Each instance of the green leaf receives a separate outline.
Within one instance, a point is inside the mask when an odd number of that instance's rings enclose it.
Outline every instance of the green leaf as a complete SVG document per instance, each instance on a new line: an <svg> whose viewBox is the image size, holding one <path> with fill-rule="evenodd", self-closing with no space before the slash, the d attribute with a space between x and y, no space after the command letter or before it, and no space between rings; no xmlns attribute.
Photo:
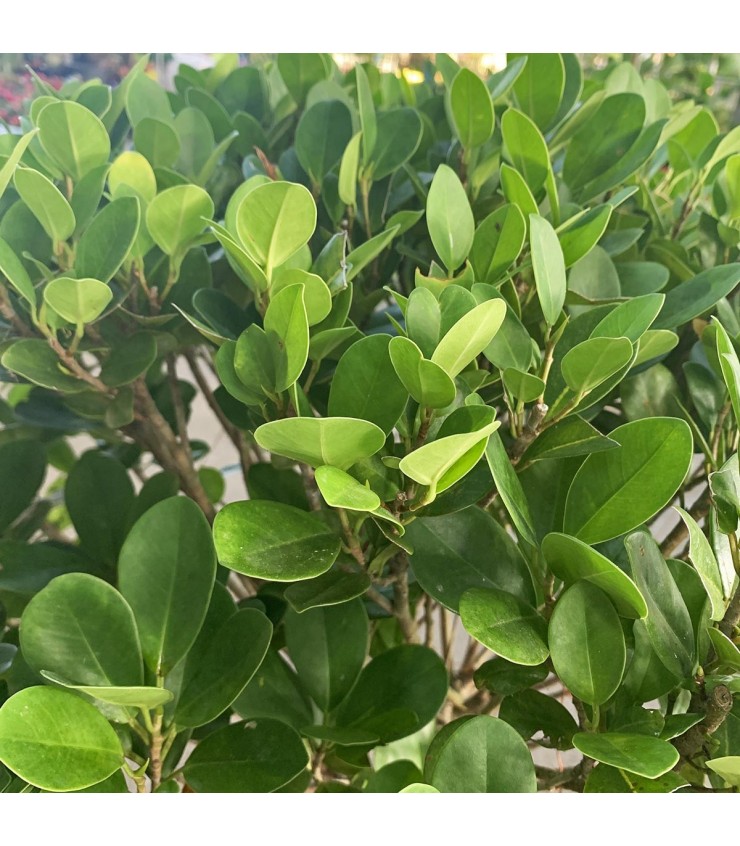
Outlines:
<svg viewBox="0 0 740 846"><path fill-rule="evenodd" d="M1 359L3 366L9 370L22 376L32 383L51 389L72 393L77 393L87 390L86 384L69 373L62 365L58 357L46 341L39 339L22 339L11 344L4 352Z"/></svg>
<svg viewBox="0 0 740 846"><path fill-rule="evenodd" d="M361 339L350 346L340 359L333 377L329 396L328 413L334 417L350 417L363 419L375 424L387 434L392 430L403 412L407 402L408 394L394 367L389 350L391 336L383 334L374 334Z"/></svg>
<svg viewBox="0 0 740 846"><path fill-rule="evenodd" d="M119 559L119 587L124 598L129 602L138 626L145 663L153 673L163 676L187 653L197 636L206 614L216 573L216 562L210 528L201 510L191 499L173 496L154 505L137 520L124 542Z"/></svg>
<svg viewBox="0 0 740 846"><path fill-rule="evenodd" d="M341 200L346 206L357 207L357 184L361 145L363 134L359 132L354 135L346 146L341 158L338 181L338 193Z"/></svg>
<svg viewBox="0 0 740 846"><path fill-rule="evenodd" d="M413 783L408 785L399 791L399 793L439 793L440 791L430 785L419 783Z"/></svg>
<svg viewBox="0 0 740 846"><path fill-rule="evenodd" d="M703 271L691 279L681 282L667 292L664 305L654 325L654 329L672 329L683 325L713 308L720 299L729 295L740 282L740 262L711 268Z"/></svg>
<svg viewBox="0 0 740 846"><path fill-rule="evenodd" d="M573 739L574 745L585 755L593 759L643 777L653 779L660 777L671 770L679 760L679 753L670 743L648 735L615 733L611 732L602 734L586 733L577 733Z"/></svg>
<svg viewBox="0 0 740 846"><path fill-rule="evenodd" d="M534 608L507 591L491 588L473 588L466 591L460 599L460 613L463 625L472 637L502 657L514 663L530 666L539 665L547 659L549 652L547 641L547 624Z"/></svg>
<svg viewBox="0 0 740 846"><path fill-rule="evenodd" d="M365 666L351 692L337 713L337 726L354 727L377 733L384 744L412 734L420 729L433 719L446 697L448 683L447 672L441 659L433 650L417 644L404 644L381 653Z"/></svg>
<svg viewBox="0 0 740 846"><path fill-rule="evenodd" d="M303 295L308 325L313 326L324 320L331 313L332 301L331 293L325 282L317 275L298 268L290 268L286 267L276 272L270 287L272 297L285 288L298 284L303 285L304 289Z"/></svg>
<svg viewBox="0 0 740 846"><path fill-rule="evenodd" d="M740 787L740 756L725 756L706 761L707 766L719 775L726 783L735 788Z"/></svg>
<svg viewBox="0 0 740 846"><path fill-rule="evenodd" d="M718 629L709 627L707 632L716 653L716 659L719 665L734 672L740 671L740 651L733 641Z"/></svg>
<svg viewBox="0 0 740 846"><path fill-rule="evenodd" d="M284 596L294 610L301 613L312 608L337 605L363 595L371 585L371 581L366 573L351 573L340 570L330 570L318 577L291 585L284 591Z"/></svg>
<svg viewBox="0 0 740 846"><path fill-rule="evenodd" d="M316 226L316 205L309 191L302 185L286 182L271 182L259 186L245 196L237 210L237 233L242 243L250 255L265 271L269 279L274 269L307 244Z"/></svg>
<svg viewBox="0 0 740 846"><path fill-rule="evenodd" d="M272 634L272 625L265 615L256 609L244 608L223 618L219 613L212 619L210 609L200 633L187 657L174 718L177 726L194 727L205 725L215 719L236 700L259 668L267 652Z"/></svg>
<svg viewBox="0 0 740 846"><path fill-rule="evenodd" d="M564 520L564 531L588 543L598 543L623 534L650 519L670 502L688 472L693 452L691 432L685 421L671 418L650 418L627 423L611 431L610 435L622 448L589 455L576 473L567 496Z"/></svg>
<svg viewBox="0 0 740 846"><path fill-rule="evenodd" d="M340 551L340 539L316 518L299 509L282 503L258 500L229 503L218 513L213 526L214 541L220 563L229 568L256 578L264 578L273 581L294 581L316 577L330 568Z"/></svg>
<svg viewBox="0 0 740 846"><path fill-rule="evenodd" d="M600 764L592 770L587 779L584 788L584 793L671 793L687 785L686 780L674 772L668 772L658 778L652 779L645 778L605 764Z"/></svg>
<svg viewBox="0 0 740 846"><path fill-rule="evenodd" d="M45 176L38 171L27 168L20 168L15 171L14 184L20 196L40 223L47 234L54 242L63 242L74 233L76 224L75 217L70 205L56 186Z"/></svg>
<svg viewBox="0 0 740 846"><path fill-rule="evenodd" d="M103 363L100 374L101 380L110 387L120 387L134 381L137 377L146 372L156 359L157 355L157 347L155 337L151 332L136 332L114 346Z"/></svg>
<svg viewBox="0 0 740 846"><path fill-rule="evenodd" d="M77 278L61 277L50 281L44 290L44 302L63 318L73 324L80 325L91 323L99 317L111 301L113 296L112 290L105 283L93 278Z"/></svg>
<svg viewBox="0 0 740 846"><path fill-rule="evenodd" d="M385 230L372 237L350 251L345 260L347 267L345 277L347 282L351 281L383 251L399 233L399 226L390 226Z"/></svg>
<svg viewBox="0 0 740 846"><path fill-rule="evenodd" d="M367 613L361 599L355 599L338 605L317 607L299 614L289 609L285 618L285 633L288 651L302 685L322 711L327 712L336 708L345 698L353 686L363 666L368 647L369 627Z"/></svg>
<svg viewBox="0 0 740 846"><path fill-rule="evenodd" d="M502 374L502 380L507 391L516 399L522 402L527 403L532 402L545 392L545 382L534 374L530 374L515 368L506 368Z"/></svg>
<svg viewBox="0 0 740 846"><path fill-rule="evenodd" d="M97 562L114 572L120 551L129 529L129 517L135 501L133 485L124 466L114 458L93 450L82 455L69 472L64 489L66 506L84 552Z"/></svg>
<svg viewBox="0 0 740 846"><path fill-rule="evenodd" d="M566 750L572 748L572 736L578 729L577 723L566 707L558 700L536 690L525 689L504 699L499 710L499 717L513 727L525 741L530 740L537 732L542 731L544 737L549 738L550 743L559 749Z"/></svg>
<svg viewBox="0 0 740 846"><path fill-rule="evenodd" d="M315 185L320 185L326 176L340 160L344 151L352 137L352 122L349 110L345 104L338 100L324 100L316 103L303 113L297 127L295 137L295 151L301 165Z"/></svg>
<svg viewBox="0 0 740 846"><path fill-rule="evenodd" d="M709 474L709 484L716 509L719 529L725 534L736 531L740 512L740 466L738 462L738 454L734 453L719 470ZM722 400L724 400L724 391L722 391ZM703 373L708 372L703 367Z"/></svg>
<svg viewBox="0 0 740 846"><path fill-rule="evenodd" d="M434 248L441 259L450 275L465 261L472 247L475 230L474 219L466 193L458 177L452 169L446 165L439 165L429 190L426 208L427 225Z"/></svg>
<svg viewBox="0 0 740 846"><path fill-rule="evenodd" d="M688 530L690 539L689 550L689 558L700 578L710 601L711 612L710 619L715 621L723 619L725 610L720 573L715 555L709 542L699 526L691 515L682 508L675 506L675 510L679 513Z"/></svg>
<svg viewBox="0 0 740 846"><path fill-rule="evenodd" d="M740 360L728 333L719 321L715 319L714 324L716 328L716 350L724 382L727 387L736 421L740 421Z"/></svg>
<svg viewBox="0 0 740 846"><path fill-rule="evenodd" d="M497 588L510 593L529 603L536 602L531 577L522 553L507 533L488 513L474 506L452 514L430 518L418 518L407 526L406 535L414 550L411 560L413 572L422 588L434 599L458 614L460 598L469 587Z"/></svg>
<svg viewBox="0 0 740 846"><path fill-rule="evenodd" d="M645 618L648 613L648 607L638 588L628 575L603 555L577 539L561 533L550 533L543 539L542 550L546 563L555 576L568 584L576 583L582 580L594 585L610 597L621 615L631 618Z"/></svg>
<svg viewBox="0 0 740 846"><path fill-rule="evenodd" d="M524 666L512 663L503 658L498 657L487 661L474 672L474 681L477 688L485 689L503 696L511 696L527 689L543 681L548 677L549 671L546 665Z"/></svg>
<svg viewBox="0 0 740 846"><path fill-rule="evenodd" d="M487 715L457 719L444 727L430 745L424 770L424 778L441 793L535 793L537 789L534 764L526 744L514 729L501 719ZM506 766L499 766L502 760L506 760Z"/></svg>
<svg viewBox="0 0 740 846"><path fill-rule="evenodd" d="M327 54L311 53L279 53L277 57L277 66L284 83L294 101L299 107L303 105L310 89L318 82L330 76L331 63Z"/></svg>
<svg viewBox="0 0 740 846"><path fill-rule="evenodd" d="M546 143L537 125L524 114L511 108L504 113L501 123L501 129L506 151L516 170L522 175L533 194L537 194L544 185L550 170L550 161Z"/></svg>
<svg viewBox="0 0 740 846"><path fill-rule="evenodd" d="M308 358L309 336L309 329L304 300L304 284L294 284L280 290L272 297L264 318L264 328L270 338L271 332L277 336L279 349L275 367L275 389L279 392L286 390L295 383L302 372Z"/></svg>
<svg viewBox="0 0 740 846"><path fill-rule="evenodd" d="M327 504L334 508L343 508L355 511L374 511L381 507L381 501L376 493L342 470L328 465L324 465L317 468L315 475L317 485Z"/></svg>
<svg viewBox="0 0 740 846"><path fill-rule="evenodd" d="M618 688L625 670L626 658L625 640L617 613L608 598L594 584L581 580L569 587L558 599L549 623L548 638L553 665L557 674L574 696L592 705L600 705L607 701Z"/></svg>
<svg viewBox="0 0 740 846"><path fill-rule="evenodd" d="M455 397L455 384L442 367L423 357L422 352L412 340L402 337L396 337L390 340L388 349L396 373L407 391L420 406L432 408L443 408L451 404Z"/></svg>
<svg viewBox="0 0 740 846"><path fill-rule="evenodd" d="M538 215L538 205L522 175L515 169L504 163L500 169L500 180L503 193L507 202L516 206L525 220L525 229L529 230L529 215Z"/></svg>
<svg viewBox="0 0 740 846"><path fill-rule="evenodd" d="M129 84L126 93L126 110L131 126L136 127L143 119L152 118L167 123L172 122L172 109L165 88L156 80L141 72Z"/></svg>
<svg viewBox="0 0 740 846"><path fill-rule="evenodd" d="M37 301L35 289L26 269L14 251L6 241L0 238L0 273L25 300L30 305L34 316Z"/></svg>
<svg viewBox="0 0 740 846"><path fill-rule="evenodd" d="M298 733L288 725L276 719L262 719L228 725L206 736L198 745L185 764L184 775L188 784L196 793L271 793L285 785L303 771L308 763L308 754Z"/></svg>
<svg viewBox="0 0 740 846"><path fill-rule="evenodd" d="M640 95L632 93L620 93L603 99L585 119L569 143L563 168L563 179L575 192L606 171L627 152L642 130L645 119L645 102Z"/></svg>
<svg viewBox="0 0 740 846"><path fill-rule="evenodd" d="M195 185L177 185L160 192L150 203L146 212L146 223L148 231L155 242L167 256L178 256L184 254L189 245L201 234L206 224L204 219L210 219L214 212L213 202L207 192Z"/></svg>
<svg viewBox="0 0 740 846"><path fill-rule="evenodd" d="M526 63L514 82L513 91L518 107L532 118L539 128L544 131L548 128L558 113L565 85L565 69L562 55L557 53L533 53L521 54L511 53L507 55L507 61L516 60L521 57L526 57Z"/></svg>
<svg viewBox="0 0 740 846"><path fill-rule="evenodd" d="M467 150L483 145L491 136L494 126L494 111L490 94L485 84L477 74L464 67L456 74L449 91L450 108L455 131L463 147Z"/></svg>
<svg viewBox="0 0 740 846"><path fill-rule="evenodd" d="M4 532L31 504L45 477L47 460L45 451L41 443L35 440L22 440L0 444L0 534Z"/></svg>
<svg viewBox="0 0 740 846"><path fill-rule="evenodd" d="M437 494L445 490L469 472L482 455L489 437L500 425L500 421L495 421L475 431L443 437L422 446L403 457L399 465L401 472L416 482L429 488L421 504L432 502Z"/></svg>
<svg viewBox="0 0 740 846"><path fill-rule="evenodd" d="M157 192L156 177L151 165L145 156L138 152L132 151L125 151L114 160L108 172L108 183L111 194L114 199L130 198L138 198L143 208L154 198Z"/></svg>
<svg viewBox="0 0 740 846"><path fill-rule="evenodd" d="M609 203L603 203L580 215L570 225L564 225L563 229L558 234L566 268L570 267L586 255L598 243L605 231L610 220L613 208Z"/></svg>
<svg viewBox="0 0 740 846"><path fill-rule="evenodd" d="M20 161L27 148L38 132L38 128L26 133L20 138L16 142L10 154L4 163L0 168L0 199L2 197L9 184Z"/></svg>
<svg viewBox="0 0 740 846"><path fill-rule="evenodd" d="M121 197L108 204L93 219L81 237L77 247L75 258L75 270L78 278L91 277L107 283L112 278L121 266L133 246L139 231L140 216L139 201L134 197Z"/></svg>
<svg viewBox="0 0 740 846"><path fill-rule="evenodd" d="M180 140L173 126L162 120L151 117L144 117L134 127L133 136L136 150L145 156L153 168L165 168L172 167L178 159L181 147Z"/></svg>
<svg viewBox="0 0 740 846"><path fill-rule="evenodd" d="M629 535L624 541L632 570L632 576L648 606L648 615L645 621L646 630L651 645L660 660L671 673L679 678L686 678L693 672L695 645L692 623L685 603L656 543L646 531L638 531Z"/></svg>
<svg viewBox="0 0 740 846"><path fill-rule="evenodd" d="M385 435L379 427L367 421L341 417L330 418L296 417L272 421L257 428L254 438L262 448L278 454L317 467L327 464L346 470L353 464L378 452L385 444Z"/></svg>
<svg viewBox="0 0 740 846"><path fill-rule="evenodd" d="M523 247L526 235L526 222L518 206L511 204L506 204L488 215L477 227L469 257L477 282L490 283L497 281L517 259Z"/></svg>
<svg viewBox="0 0 740 846"><path fill-rule="evenodd" d="M47 671L71 684L92 687L123 687L140 686L143 682L141 648L131 608L114 588L102 580L84 573L68 573L54 579L32 599L24 611L21 628L21 644L25 660L37 672ZM130 718L124 708L100 709L110 718L125 722Z"/></svg>
<svg viewBox="0 0 740 846"><path fill-rule="evenodd" d="M53 673L43 670L39 673L45 678L57 685L82 693L108 705L118 706L122 708L153 709L172 700L173 696L172 692L163 688L142 686L104 686L78 685Z"/></svg>
<svg viewBox="0 0 740 846"><path fill-rule="evenodd" d="M613 338L626 337L635 344L640 339L653 323L661 309L665 299L664 295L655 293L639 296L618 305L612 310L600 321L591 333L591 338Z"/></svg>
<svg viewBox="0 0 740 846"><path fill-rule="evenodd" d="M494 434L489 440L485 452L487 461L498 492L518 532L525 541L533 546L537 545L533 521L529 506L520 480L506 452L499 434Z"/></svg>
<svg viewBox="0 0 740 846"><path fill-rule="evenodd" d="M371 155L377 142L377 120L372 93L366 71L362 65L358 64L355 68L355 75L362 144L362 164L366 166L371 162Z"/></svg>
<svg viewBox="0 0 740 846"><path fill-rule="evenodd" d="M549 222L536 214L530 214L530 237L533 269L538 298L547 324L552 327L560 317L565 300L567 286L563 253L557 235Z"/></svg>
<svg viewBox="0 0 740 846"><path fill-rule="evenodd" d="M47 105L38 116L39 138L44 149L65 174L77 182L88 172L98 166L107 163L111 147L109 136L101 120L92 112L80 104L68 101L60 101Z"/></svg>
<svg viewBox="0 0 740 846"><path fill-rule="evenodd" d="M546 429L535 439L522 458L522 464L550 458L568 458L616 448L620 445L611 439L603 435L589 423L577 415L571 415L558 423Z"/></svg>
<svg viewBox="0 0 740 846"><path fill-rule="evenodd" d="M633 354L632 344L627 337L594 337L582 342L569 350L562 359L561 368L564 380L570 389L579 396L585 395L620 370L630 362Z"/></svg>
<svg viewBox="0 0 740 846"><path fill-rule="evenodd" d="M413 108L400 108L381 112L377 117L377 139L369 154L369 160L364 170L364 174L367 179L378 181L398 170L412 157L420 143L423 131L422 121L418 113ZM363 124L363 133L367 129Z"/></svg>
<svg viewBox="0 0 740 846"><path fill-rule="evenodd" d="M22 690L6 701L0 710L0 760L10 769L28 783L47 791L66 792L83 789L103 781L119 769L124 763L123 751L117 735L103 716L91 705L72 693L48 687L30 687Z"/></svg>
<svg viewBox="0 0 740 846"><path fill-rule="evenodd" d="M502 325L506 312L506 304L503 300L493 299L479 304L458 320L439 342L431 358L432 362L443 368L453 379L488 346Z"/></svg>

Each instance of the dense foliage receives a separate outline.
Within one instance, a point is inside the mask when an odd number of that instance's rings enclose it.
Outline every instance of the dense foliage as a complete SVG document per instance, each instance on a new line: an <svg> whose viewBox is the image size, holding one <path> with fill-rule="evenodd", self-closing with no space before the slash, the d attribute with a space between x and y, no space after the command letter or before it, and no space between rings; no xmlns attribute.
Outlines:
<svg viewBox="0 0 740 846"><path fill-rule="evenodd" d="M363 64L342 75L327 54L284 54L258 68L224 55L209 71L182 67L167 92L138 64L114 90L96 81L51 88L39 80L18 134L0 134L0 300L4 393L0 450L0 790L486 792L735 790L740 784L740 558L737 529L740 506L740 315L734 292L740 280L740 127L719 126L713 112L620 62L586 80L574 54L510 55L506 68L484 80L441 54L419 85ZM224 477L207 459L220 434L232 443L244 479L243 500L224 503ZM195 398L205 400L215 428L209 443L191 440L187 427Z"/></svg>

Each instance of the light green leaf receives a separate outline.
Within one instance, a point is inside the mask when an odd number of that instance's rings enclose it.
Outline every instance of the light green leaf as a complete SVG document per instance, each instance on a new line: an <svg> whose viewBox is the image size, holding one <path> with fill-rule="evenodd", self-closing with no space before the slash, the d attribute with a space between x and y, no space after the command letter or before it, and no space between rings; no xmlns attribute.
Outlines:
<svg viewBox="0 0 740 846"><path fill-rule="evenodd" d="M284 391L294 384L302 372L308 358L309 330L304 299L304 284L291 285L278 291L271 299L264 318L264 328L270 338L270 333L274 333L279 340L279 348L275 366L276 376L275 387L278 392Z"/></svg>
<svg viewBox="0 0 740 846"><path fill-rule="evenodd" d="M679 760L679 754L676 748L666 741L647 735L610 732L601 734L591 733L577 733L573 739L575 747L588 757L601 762L650 779L658 778L671 770Z"/></svg>
<svg viewBox="0 0 740 846"><path fill-rule="evenodd" d="M372 153L377 142L377 120L373 98L367 74L363 66L359 63L355 68L355 75L362 144L362 161L365 168L370 162Z"/></svg>
<svg viewBox="0 0 740 846"><path fill-rule="evenodd" d="M68 202L56 186L45 176L38 171L27 168L20 168L15 171L14 184L20 196L42 226L49 237L55 242L62 242L71 236L75 230L76 223L74 214Z"/></svg>
<svg viewBox="0 0 740 846"><path fill-rule="evenodd" d="M363 136L360 131L354 135L346 146L341 158L338 182L338 193L341 200L345 205L352 207L357 206L357 182L358 176L361 144Z"/></svg>
<svg viewBox="0 0 740 846"><path fill-rule="evenodd" d="M34 286L23 263L12 248L4 239L0 238L0 273L26 301L31 307L33 315L35 314L36 304L36 294Z"/></svg>
<svg viewBox="0 0 740 846"><path fill-rule="evenodd" d="M506 302L495 298L479 304L458 320L444 336L432 354L431 361L444 369L453 379L488 346L502 325L506 312Z"/></svg>
<svg viewBox="0 0 740 846"><path fill-rule="evenodd" d="M399 465L400 471L416 482L429 488L424 497L423 505L433 501L437 494L445 490L461 478L475 465L482 455L489 437L500 425L500 421L494 421L478 430L468 433L450 435L428 443L409 453L402 459Z"/></svg>
<svg viewBox="0 0 740 846"><path fill-rule="evenodd" d="M455 172L446 165L439 165L429 190L426 208L427 223L434 248L442 260L450 275L465 261L472 247L475 229L474 220L465 190Z"/></svg>
<svg viewBox="0 0 740 846"><path fill-rule="evenodd" d="M142 686L102 686L78 685L71 682L54 673L42 670L41 675L50 681L65 688L77 691L104 703L124 708L153 709L172 700L173 696L172 692L163 688Z"/></svg>
<svg viewBox="0 0 740 846"><path fill-rule="evenodd" d="M504 113L501 123L501 129L506 151L515 168L524 178L533 194L537 194L544 185L550 170L550 161L546 143L537 125L524 114L511 108Z"/></svg>
<svg viewBox="0 0 740 846"><path fill-rule="evenodd" d="M518 206L511 204L506 204L488 215L477 227L469 257L477 281L483 283L493 283L504 274L520 254L526 237L526 222Z"/></svg>
<svg viewBox="0 0 740 846"><path fill-rule="evenodd" d="M71 323L78 325L90 323L100 316L112 299L113 295L112 290L104 283L96 279L88 278L75 279L67 277L61 277L50 281L44 290L44 301L60 316Z"/></svg>
<svg viewBox="0 0 740 846"><path fill-rule="evenodd" d="M0 169L0 197L1 199L15 172L16 168L27 148L38 132L38 128L26 133L18 139L10 154Z"/></svg>
<svg viewBox="0 0 740 846"><path fill-rule="evenodd" d="M506 368L502 374L503 383L509 393L516 399L522 402L527 403L532 402L545 392L545 382L537 376L514 368Z"/></svg>
<svg viewBox="0 0 740 846"><path fill-rule="evenodd" d="M567 352L562 360L561 369L565 382L572 391L580 396L585 395L627 365L633 354L632 342L626 337L593 337L578 344Z"/></svg>
<svg viewBox="0 0 740 846"><path fill-rule="evenodd" d="M239 238L250 255L265 271L269 279L274 269L307 244L313 233L316 225L316 205L310 193L304 186L287 182L270 182L257 187L244 198L237 211L237 231Z"/></svg>
<svg viewBox="0 0 740 846"><path fill-rule="evenodd" d="M455 385L451 378L440 366L429 360L424 358L421 351L413 341L407 338L394 337L389 344L389 352L395 371L407 391L422 407L443 408L451 404L455 397Z"/></svg>
<svg viewBox="0 0 740 846"><path fill-rule="evenodd" d="M456 74L449 91L450 108L456 133L462 145L466 150L483 145L492 134L494 126L494 112L490 94L485 84L477 74L464 67Z"/></svg>
<svg viewBox="0 0 740 846"><path fill-rule="evenodd" d="M183 254L191 243L201 234L206 225L206 220L212 218L214 211L213 202L207 192L195 185L177 185L160 192L150 203L146 212L146 223L148 231L155 242L167 256L177 256Z"/></svg>
<svg viewBox="0 0 740 846"><path fill-rule="evenodd" d="M385 435L379 427L367 421L341 417L331 418L297 417L273 421L262 425L255 432L255 439L262 448L315 467L327 464L346 470L353 464L378 452L385 444Z"/></svg>
<svg viewBox="0 0 740 846"><path fill-rule="evenodd" d="M532 516L521 482L507 454L500 436L495 434L489 439L486 449L486 458L497 489L514 524L521 537L532 546L537 546Z"/></svg>
<svg viewBox="0 0 740 846"><path fill-rule="evenodd" d="M110 154L111 146L108 134L101 120L92 112L80 104L68 101L60 101L47 105L38 116L39 136L42 146L64 173L77 182L92 169L107 162Z"/></svg>
<svg viewBox="0 0 740 846"><path fill-rule="evenodd" d="M740 360L728 333L716 318L713 323L716 328L716 349L723 378L729 393L736 422L740 420Z"/></svg>
<svg viewBox="0 0 740 846"><path fill-rule="evenodd" d="M723 778L725 782L735 788L740 787L740 756L725 756L706 761L707 766Z"/></svg>
<svg viewBox="0 0 740 846"><path fill-rule="evenodd" d="M124 764L123 750L115 732L104 717L91 705L73 693L48 687L28 687L18 692L5 702L0 710L0 761L28 783L47 791L68 792L89 787L106 779Z"/></svg>
<svg viewBox="0 0 740 846"><path fill-rule="evenodd" d="M525 228L529 230L529 215L538 215L538 205L522 175L513 167L503 163L500 169L500 178L503 194L508 203L513 204L519 209L525 221Z"/></svg>
<svg viewBox="0 0 740 846"><path fill-rule="evenodd" d="M373 511L381 506L380 498L370 488L363 485L344 471L328 465L324 465L317 468L315 475L317 485L328 505L335 508L343 508L355 511Z"/></svg>
<svg viewBox="0 0 740 846"><path fill-rule="evenodd" d="M699 526L691 515L682 508L675 506L675 510L679 513L689 532L690 543L689 548L689 558L700 577L709 598L711 610L710 619L715 621L721 620L725 612L720 573L716 558L709 542Z"/></svg>
<svg viewBox="0 0 740 846"><path fill-rule="evenodd" d="M533 269L538 298L547 324L552 327L559 319L565 300L567 287L563 254L557 235L549 222L536 214L530 214L530 237Z"/></svg>

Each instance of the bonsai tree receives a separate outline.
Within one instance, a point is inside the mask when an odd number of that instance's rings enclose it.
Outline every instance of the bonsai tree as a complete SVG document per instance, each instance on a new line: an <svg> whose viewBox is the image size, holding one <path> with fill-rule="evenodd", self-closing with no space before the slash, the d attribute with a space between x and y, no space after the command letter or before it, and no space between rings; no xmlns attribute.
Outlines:
<svg viewBox="0 0 740 846"><path fill-rule="evenodd" d="M39 79L18 131L0 135L0 297L3 397L0 454L0 791L269 791L464 792L737 790L740 780L739 431L740 129L718 124L710 106L686 99L626 62L585 74L574 54L511 54L504 70L483 79L444 54L424 66L421 84L363 63L343 74L327 54L284 54L255 67L225 55L208 71L181 66L169 92L147 74L145 58L113 89L95 80L52 88ZM197 401L209 416L209 437L195 441L190 420ZM208 454L224 438L234 458L227 469Z"/></svg>

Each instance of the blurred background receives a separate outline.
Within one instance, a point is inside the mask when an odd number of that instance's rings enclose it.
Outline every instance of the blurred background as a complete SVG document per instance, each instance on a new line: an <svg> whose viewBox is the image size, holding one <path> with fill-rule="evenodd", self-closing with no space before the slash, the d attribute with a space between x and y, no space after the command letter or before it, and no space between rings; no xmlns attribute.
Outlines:
<svg viewBox="0 0 740 846"><path fill-rule="evenodd" d="M655 78L664 83L676 100L691 99L700 104L710 104L724 129L740 122L740 54L678 53L594 53L580 55L586 69L586 84L599 85L615 65L625 60L630 62L643 78ZM78 53L0 53L0 120L15 125L25 100L31 97L34 73L57 88L72 80L98 79L106 84L115 85L142 54ZM412 85L430 77L433 71L430 61L432 54L416 53L370 54L334 53L334 59L340 71L346 71L359 62L373 62L383 71L402 75ZM197 68L212 66L220 54L198 53L157 53L152 55L148 73L166 84L171 84L181 62ZM459 63L476 71L483 76L501 70L506 64L506 53L452 53L452 57ZM240 53L240 63L262 65L274 59L274 54Z"/></svg>

